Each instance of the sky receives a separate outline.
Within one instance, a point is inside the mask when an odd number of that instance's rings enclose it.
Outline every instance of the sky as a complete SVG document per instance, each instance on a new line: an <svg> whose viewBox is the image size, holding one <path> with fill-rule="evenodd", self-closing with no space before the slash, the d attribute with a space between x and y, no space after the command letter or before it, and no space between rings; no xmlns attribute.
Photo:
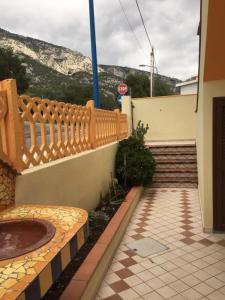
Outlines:
<svg viewBox="0 0 225 300"><path fill-rule="evenodd" d="M199 39L197 32L200 16L200 0L138 0L152 44L155 50L156 65L160 74L178 78L184 80L192 76L197 75L198 69L198 55ZM87 56L91 56L88 0L0 0L0 27L15 33L40 39L48 42L66 47L80 52ZM98 64L118 65L139 68L140 64L150 65L150 47L138 11L135 0L120 0L122 3L130 23L135 35L132 32L122 11L119 0L94 0L95 10L97 44L98 60ZM147 66L144 70L148 70Z"/></svg>

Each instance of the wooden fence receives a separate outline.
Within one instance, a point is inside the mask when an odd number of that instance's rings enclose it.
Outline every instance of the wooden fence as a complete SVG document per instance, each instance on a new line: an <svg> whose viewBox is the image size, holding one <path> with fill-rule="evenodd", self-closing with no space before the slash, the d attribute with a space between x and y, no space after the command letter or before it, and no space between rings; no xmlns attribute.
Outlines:
<svg viewBox="0 0 225 300"><path fill-rule="evenodd" d="M120 113L118 109L110 111L94 108L94 103L92 100L88 101L86 106L82 106L45 99L41 99L37 97L32 98L26 95L17 96L16 81L11 79L0 82L0 158L11 163L15 169L19 172L30 167L42 164L64 157L72 155L116 141L126 138L128 133L127 118L126 114Z"/></svg>

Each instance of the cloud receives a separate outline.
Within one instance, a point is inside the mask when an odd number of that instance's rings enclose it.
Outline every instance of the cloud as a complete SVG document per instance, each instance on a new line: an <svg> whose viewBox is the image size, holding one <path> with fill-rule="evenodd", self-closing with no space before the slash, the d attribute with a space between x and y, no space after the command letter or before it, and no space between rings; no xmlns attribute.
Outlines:
<svg viewBox="0 0 225 300"><path fill-rule="evenodd" d="M152 43L155 47L155 51L159 73L184 79L193 75L197 74L198 52L198 42L197 31L199 20L199 0L139 0L140 5ZM29 36L67 47L81 52L85 55L90 56L89 8L88 7L88 1L80 0L68 0L64 1L58 0L51 1L41 0L1 0L0 7L0 27L16 33ZM137 42L129 27L121 9L118 0L95 0L96 29L98 53L98 63L128 66L138 68L139 64L149 64L149 57L150 49L135 2L130 0L121 0L125 9L131 25L139 42Z"/></svg>

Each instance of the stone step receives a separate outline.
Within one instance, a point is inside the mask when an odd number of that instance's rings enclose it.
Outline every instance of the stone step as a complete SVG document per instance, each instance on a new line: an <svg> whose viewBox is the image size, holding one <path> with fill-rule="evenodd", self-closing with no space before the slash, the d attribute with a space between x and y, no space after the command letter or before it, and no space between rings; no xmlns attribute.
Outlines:
<svg viewBox="0 0 225 300"><path fill-rule="evenodd" d="M187 148L188 149L182 148L171 148L173 147L167 148L161 148L163 147L153 148L149 147L150 151L154 154L156 155L167 154L196 154L196 149L195 147Z"/></svg>
<svg viewBox="0 0 225 300"><path fill-rule="evenodd" d="M197 162L197 156L194 154L181 154L183 155L177 154L171 154L173 155L169 154L168 155L166 154L156 154L158 155L153 155L156 161L159 160L165 159L170 160L170 159L172 160L176 159L180 160L195 159Z"/></svg>
<svg viewBox="0 0 225 300"><path fill-rule="evenodd" d="M155 152L150 149L151 153L156 156L167 155L182 155L180 156L185 155L195 155L196 157L196 151L192 151L191 153L191 151L187 152L177 151L157 151Z"/></svg>
<svg viewBox="0 0 225 300"><path fill-rule="evenodd" d="M173 143L174 144L168 143L158 143L160 144L152 143L146 143L146 146L153 148L193 148L191 147L196 148L196 144L194 143L189 144Z"/></svg>
<svg viewBox="0 0 225 300"><path fill-rule="evenodd" d="M156 145L146 144L147 147L156 149L158 148L171 149L175 149L173 148L177 149L181 148L186 149L193 149L191 148L195 149L196 147L196 145Z"/></svg>
<svg viewBox="0 0 225 300"><path fill-rule="evenodd" d="M159 173L197 173L197 167L193 168L186 168L185 166L181 166L178 168L174 168L172 164L170 167L164 168L162 168L160 167L164 165L157 165L156 167L156 171L154 172Z"/></svg>
<svg viewBox="0 0 225 300"><path fill-rule="evenodd" d="M156 178L158 177L153 177L153 182L162 182L160 183L168 182L172 182L170 183L177 182L196 183L198 182L198 178L196 177L191 178L185 177L164 177Z"/></svg>
<svg viewBox="0 0 225 300"><path fill-rule="evenodd" d="M149 186L152 188L195 188L195 190L198 186L198 184L196 183L164 183L166 182L162 183L158 182L157 183L153 183Z"/></svg>
<svg viewBox="0 0 225 300"><path fill-rule="evenodd" d="M154 175L153 180L152 187L183 187L196 188L198 184L197 167L197 159L196 146L192 144L190 145L187 144L183 145L173 145L150 145L149 147L156 161L156 172Z"/></svg>
<svg viewBox="0 0 225 300"><path fill-rule="evenodd" d="M171 172L173 173L165 172L156 172L154 175L155 180L157 177L157 179L164 178L175 178L173 177L178 178L178 177L181 178L197 178L197 173L195 172L191 173L183 172L185 173L180 172L176 173L178 172Z"/></svg>
<svg viewBox="0 0 225 300"><path fill-rule="evenodd" d="M179 164L181 163L175 164L169 164L171 163L166 164L162 164L158 163L156 166L156 170L162 171L166 170L170 171L171 170L177 170L178 173L180 169L181 171L185 169L192 171L197 171L197 166L196 162L194 163L187 163L183 165Z"/></svg>
<svg viewBox="0 0 225 300"><path fill-rule="evenodd" d="M187 159L186 157L185 161L183 158L177 159L179 158L174 159L170 159L166 158L168 159L156 159L156 164L178 164L178 163L182 165L191 164L189 163L197 164L197 160L195 159L190 159L192 158Z"/></svg>

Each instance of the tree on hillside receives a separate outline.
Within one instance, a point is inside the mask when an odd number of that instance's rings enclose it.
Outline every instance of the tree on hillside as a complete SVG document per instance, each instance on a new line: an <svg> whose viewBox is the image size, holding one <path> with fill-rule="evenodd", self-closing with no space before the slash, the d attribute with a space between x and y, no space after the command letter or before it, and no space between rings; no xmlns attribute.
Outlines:
<svg viewBox="0 0 225 300"><path fill-rule="evenodd" d="M125 82L131 89L132 93L132 97L136 98L141 97L149 97L150 93L150 81L148 76L147 75L143 75L137 74L135 75L132 74L128 75ZM153 92L153 96L163 96L172 94L171 87L170 85L169 85L165 82L157 78L154 78Z"/></svg>
<svg viewBox="0 0 225 300"><path fill-rule="evenodd" d="M22 64L23 62L15 55L11 49L8 49L0 48L0 80L8 79L11 78L16 79L17 83L18 93L22 93L26 91L29 85L29 81L26 75L26 70L24 66Z"/></svg>
<svg viewBox="0 0 225 300"><path fill-rule="evenodd" d="M42 98L46 98L52 100L67 102L78 105L86 105L86 101L93 99L93 92L92 85L88 84L73 83L68 85L69 84L62 84L57 86L43 87L38 86L30 87L27 92L31 97L37 96ZM100 91L100 104L102 109L112 110L118 107L118 103L114 100L113 96L109 96Z"/></svg>
<svg viewBox="0 0 225 300"><path fill-rule="evenodd" d="M171 86L167 83L164 81L157 78L154 80L154 84L153 95L156 96L164 96L174 94L173 89L172 91L172 86Z"/></svg>
<svg viewBox="0 0 225 300"><path fill-rule="evenodd" d="M117 108L119 108L119 104L118 103L113 95L111 96L107 96L107 97L100 93L100 100L101 98L100 108L107 110L113 110Z"/></svg>
<svg viewBox="0 0 225 300"><path fill-rule="evenodd" d="M143 75L136 74L136 75L131 74L129 75L128 75L125 82L128 86L130 88L131 88L132 97L136 98L139 97L144 97L149 96L150 92L150 88L149 79L147 76Z"/></svg>

